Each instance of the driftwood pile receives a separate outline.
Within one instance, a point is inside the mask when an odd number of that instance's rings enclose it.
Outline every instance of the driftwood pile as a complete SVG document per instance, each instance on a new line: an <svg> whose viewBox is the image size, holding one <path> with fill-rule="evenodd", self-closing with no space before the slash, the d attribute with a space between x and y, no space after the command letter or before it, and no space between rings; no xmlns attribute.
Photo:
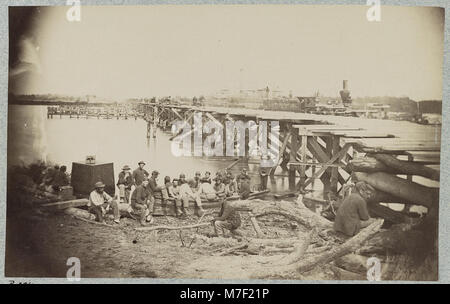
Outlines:
<svg viewBox="0 0 450 304"><path fill-rule="evenodd" d="M233 242L229 239L217 238L210 238L200 235L196 237L205 242L214 244L218 249L218 255L256 255L260 256L250 276L252 278L269 278L273 279L288 278L292 279L301 278L303 274L323 265L332 265L334 270L341 274L347 272L345 270L332 264L337 260L362 248L372 236L379 231L383 223L383 219L377 220L368 227L362 230L354 237L346 239L335 234L332 229L333 223L309 209L304 205L300 196L297 202L280 201L274 202L259 200L232 202L233 206L241 211L250 212L255 219L267 216L281 216L302 226L303 231L299 231L297 238L273 239L243 237L239 242ZM354 278L364 279L364 275L348 272ZM347 274L346 278L352 277Z"/></svg>

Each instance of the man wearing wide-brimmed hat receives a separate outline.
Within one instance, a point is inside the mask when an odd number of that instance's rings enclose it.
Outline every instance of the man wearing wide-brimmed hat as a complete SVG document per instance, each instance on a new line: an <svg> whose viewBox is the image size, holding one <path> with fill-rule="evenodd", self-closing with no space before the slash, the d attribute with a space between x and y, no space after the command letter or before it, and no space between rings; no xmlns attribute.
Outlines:
<svg viewBox="0 0 450 304"><path fill-rule="evenodd" d="M144 179L149 177L149 173L144 169L145 164L146 165L144 161L140 161L138 164L139 167L133 171L132 178L133 176L134 183L136 186L136 187L142 184L142 182Z"/></svg>
<svg viewBox="0 0 450 304"><path fill-rule="evenodd" d="M119 189L119 195L121 200L125 203L129 203L129 198L131 190L131 188L133 184L133 178L130 171L131 171L130 166L126 165L121 169L123 170L119 173L117 185Z"/></svg>
<svg viewBox="0 0 450 304"><path fill-rule="evenodd" d="M120 216L118 207L117 203L109 194L104 191L105 185L100 181L95 184L95 189L90 193L88 205L89 211L95 215L98 222L104 223L104 216L107 212L112 211L114 215L114 222L118 224L120 221Z"/></svg>

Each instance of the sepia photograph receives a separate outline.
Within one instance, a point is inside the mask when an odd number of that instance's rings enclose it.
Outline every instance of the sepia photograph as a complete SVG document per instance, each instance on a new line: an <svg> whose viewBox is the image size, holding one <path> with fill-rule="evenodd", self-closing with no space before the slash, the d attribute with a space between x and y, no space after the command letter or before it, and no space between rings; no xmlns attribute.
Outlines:
<svg viewBox="0 0 450 304"><path fill-rule="evenodd" d="M445 8L418 6L388 6L372 0L372 5L153 5L90 6L72 0L63 6L8 6L8 80L5 278L58 278L76 281L91 278L204 279L330 281L439 281L439 207L445 16Z"/></svg>

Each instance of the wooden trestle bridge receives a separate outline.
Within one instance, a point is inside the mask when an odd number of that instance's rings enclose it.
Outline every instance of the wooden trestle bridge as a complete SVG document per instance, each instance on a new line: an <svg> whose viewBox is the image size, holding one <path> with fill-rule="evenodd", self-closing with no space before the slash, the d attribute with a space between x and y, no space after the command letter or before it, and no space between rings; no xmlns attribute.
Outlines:
<svg viewBox="0 0 450 304"><path fill-rule="evenodd" d="M369 131L362 127L354 127L342 125L342 121L350 118L310 114L275 111L265 111L240 108L200 107L173 105L153 103L144 103L139 105L139 109L147 123L147 136L158 127L168 130L174 121L181 120L193 125L194 113L202 113L203 124L209 120L221 125L224 129L226 121L254 121L257 125L261 121L267 121L268 127L270 121L279 121L279 140L273 139L272 146L278 149L280 157L278 164L270 168L268 173L273 177L277 168L283 166L287 169L289 178L289 190L294 191L304 190L318 179L323 183L324 193L337 193L350 178L351 173L346 164L358 154L373 153L391 154L408 161L427 165L440 163L440 141L402 139L390 134ZM248 161L248 147L249 139L247 134L245 143L246 153L245 157ZM412 176L407 176L407 180L412 180ZM204 137L211 134L203 134Z"/></svg>
<svg viewBox="0 0 450 304"><path fill-rule="evenodd" d="M270 176L274 177L276 169L280 166L287 171L289 182L289 190L294 191L304 190L316 180L320 180L323 185L324 193L337 193L350 178L351 173L347 165L357 154L376 153L390 154L410 162L419 163L428 165L440 163L440 140L416 140L401 138L388 134L370 131L361 126L347 126L346 121L354 118L311 114L274 111L265 111L242 108L204 107L197 107L185 105L175 105L164 103L150 103L146 102L134 106L132 110L98 115L99 118L124 118L131 117L144 119L147 123L147 137L155 137L157 128L170 131L173 122L180 120L193 125L194 113L202 113L202 122L212 121L224 127L227 121L253 121L257 124L262 121L266 121L269 128L269 121L279 121L279 139L270 139L272 148L278 150L279 162L267 170ZM73 112L63 112L53 109L53 115L67 115L74 116ZM249 138L247 134L245 143L246 151L244 159L249 160L248 149ZM407 176L407 180L411 180L413 176ZM204 137L211 134L203 134Z"/></svg>

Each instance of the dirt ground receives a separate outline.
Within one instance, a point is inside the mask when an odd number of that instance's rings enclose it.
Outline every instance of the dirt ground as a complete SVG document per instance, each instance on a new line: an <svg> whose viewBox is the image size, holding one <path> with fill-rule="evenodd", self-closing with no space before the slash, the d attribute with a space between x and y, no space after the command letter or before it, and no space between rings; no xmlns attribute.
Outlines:
<svg viewBox="0 0 450 304"><path fill-rule="evenodd" d="M96 225L62 214L33 214L29 212L7 217L7 227L5 275L9 277L65 277L69 267L66 263L69 257L78 257L81 263L81 278L191 278L250 279L250 273L256 271L263 256L256 255L238 256L218 256L224 248L195 235L206 235L213 232L212 226L183 230L137 231L133 229L140 226L134 219L122 218L121 223L114 228ZM260 226L268 238L277 237L286 238L296 236L300 228L282 218L273 217L260 219ZM182 220L171 217L155 217L155 225L186 225L198 223L199 218L195 216ZM243 225L240 230L244 237L255 237L255 233L246 214L242 214ZM238 240L229 238L230 244L238 244ZM204 221L210 220L213 216L205 216Z"/></svg>

